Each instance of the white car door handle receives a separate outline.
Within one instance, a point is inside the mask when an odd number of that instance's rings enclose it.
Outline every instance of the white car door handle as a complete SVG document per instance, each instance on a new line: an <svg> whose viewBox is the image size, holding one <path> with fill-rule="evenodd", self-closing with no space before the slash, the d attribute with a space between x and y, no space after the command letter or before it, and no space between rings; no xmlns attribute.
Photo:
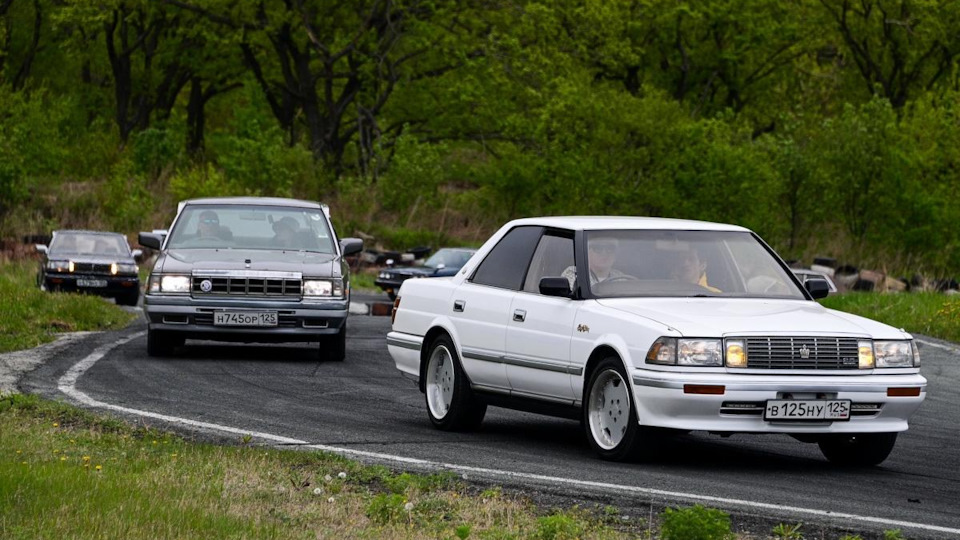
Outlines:
<svg viewBox="0 0 960 540"><path fill-rule="evenodd" d="M456 300L454 301L453 310L455 312L463 312L465 307L465 301L461 300Z"/></svg>
<svg viewBox="0 0 960 540"><path fill-rule="evenodd" d="M517 322L524 322L526 314L526 310L519 310L519 309L514 311L513 316L513 320Z"/></svg>

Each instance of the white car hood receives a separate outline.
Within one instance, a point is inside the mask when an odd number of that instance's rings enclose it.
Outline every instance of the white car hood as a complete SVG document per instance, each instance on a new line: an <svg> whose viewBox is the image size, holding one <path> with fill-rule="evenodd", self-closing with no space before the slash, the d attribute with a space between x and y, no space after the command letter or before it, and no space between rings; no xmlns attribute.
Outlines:
<svg viewBox="0 0 960 540"><path fill-rule="evenodd" d="M855 315L827 309L813 301L743 298L729 299L710 297L706 298L622 298L598 299L597 303L603 306L655 321L672 328L685 336L696 337L720 337L730 335L851 335L887 339L904 339L907 334L890 326Z"/></svg>

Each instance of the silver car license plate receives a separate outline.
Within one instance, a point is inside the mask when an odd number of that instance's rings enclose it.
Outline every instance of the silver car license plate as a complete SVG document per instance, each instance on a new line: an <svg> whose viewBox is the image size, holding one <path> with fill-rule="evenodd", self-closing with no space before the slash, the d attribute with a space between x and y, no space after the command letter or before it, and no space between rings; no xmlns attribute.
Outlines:
<svg viewBox="0 0 960 540"><path fill-rule="evenodd" d="M278 322L277 312L263 311L218 311L214 313L214 326L242 326L265 327L276 327Z"/></svg>
<svg viewBox="0 0 960 540"><path fill-rule="evenodd" d="M767 400L763 419L770 421L817 420L836 421L849 420L851 407L850 400Z"/></svg>
<svg viewBox="0 0 960 540"><path fill-rule="evenodd" d="M77 286L81 287L96 288L103 288L107 286L107 280L85 279L77 279Z"/></svg>

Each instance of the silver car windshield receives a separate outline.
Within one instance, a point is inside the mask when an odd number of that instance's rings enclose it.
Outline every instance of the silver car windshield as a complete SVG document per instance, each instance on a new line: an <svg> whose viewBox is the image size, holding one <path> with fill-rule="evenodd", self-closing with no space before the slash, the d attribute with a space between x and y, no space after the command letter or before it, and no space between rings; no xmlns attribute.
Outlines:
<svg viewBox="0 0 960 540"><path fill-rule="evenodd" d="M173 229L166 247L170 249L254 249L303 251L336 254L332 236L322 210L291 207L223 205L197 205L184 208Z"/></svg>
<svg viewBox="0 0 960 540"><path fill-rule="evenodd" d="M63 232L55 235L49 249L50 255L67 254L77 254L100 255L106 256L115 255L130 256L130 250L125 238L119 235L107 234L97 234L78 232Z"/></svg>
<svg viewBox="0 0 960 540"><path fill-rule="evenodd" d="M617 230L613 231L587 231L586 237L590 290L597 297L663 296L671 297L711 296L806 299L803 292L783 267L755 236L748 232L652 230Z"/></svg>

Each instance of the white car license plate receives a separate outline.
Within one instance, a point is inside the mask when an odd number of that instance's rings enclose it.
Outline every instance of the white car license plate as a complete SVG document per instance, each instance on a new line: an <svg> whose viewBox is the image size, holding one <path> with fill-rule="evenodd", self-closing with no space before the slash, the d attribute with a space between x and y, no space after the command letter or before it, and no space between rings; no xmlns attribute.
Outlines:
<svg viewBox="0 0 960 540"><path fill-rule="evenodd" d="M849 420L851 407L849 400L767 400L763 419L770 421L817 420L837 421L842 420Z"/></svg>
<svg viewBox="0 0 960 540"><path fill-rule="evenodd" d="M98 288L103 288L107 286L107 280L83 279L77 279L77 286L81 287Z"/></svg>
<svg viewBox="0 0 960 540"><path fill-rule="evenodd" d="M264 311L218 311L214 313L214 325L219 326L245 326L268 327L273 327L277 326L277 313Z"/></svg>

